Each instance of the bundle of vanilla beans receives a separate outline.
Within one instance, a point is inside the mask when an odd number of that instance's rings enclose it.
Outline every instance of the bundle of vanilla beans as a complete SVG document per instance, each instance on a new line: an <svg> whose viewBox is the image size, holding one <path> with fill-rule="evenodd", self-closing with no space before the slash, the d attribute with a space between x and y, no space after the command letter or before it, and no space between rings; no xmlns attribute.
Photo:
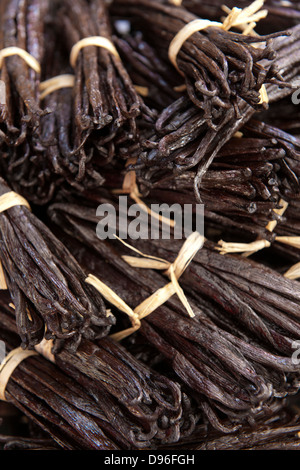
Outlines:
<svg viewBox="0 0 300 470"><path fill-rule="evenodd" d="M158 180L163 175L173 173L185 173L192 168L195 172L193 183L194 189L197 199L201 201L201 182L204 175L210 166L218 152L224 145L253 115L255 110L243 100L238 104L239 112L238 116L233 108L227 110L225 119L215 128L210 127L201 110L187 102L186 98L181 97L162 111L157 120L155 127L156 131L152 138L145 142L145 151L141 153L137 161L136 168L140 184L150 186ZM276 63L290 84L296 82L299 71L299 58L296 48L294 54L289 54L289 62L285 54L289 51L292 43L300 37L300 27L295 27L292 35L294 39L290 37L274 41L278 46ZM270 102L281 99L287 94L291 94L291 90L281 89L276 86L272 85L266 87Z"/></svg>
<svg viewBox="0 0 300 470"><path fill-rule="evenodd" d="M15 55L5 58L0 78L6 85L6 103L1 106L0 123L2 160L1 168L15 191L19 191L31 201L40 205L47 203L60 185L68 183L80 189L90 185L99 186L103 181L101 175L90 163L91 158L106 165L116 155L117 149L139 140L139 121L153 121L155 113L146 106L138 94L116 50L116 56L103 48L90 46L79 51L73 62L71 58L72 47L82 39L88 37L102 36L112 43L110 22L104 0L89 2L85 0L54 2L36 0L29 2L7 0L2 3L0 48L17 47L28 51L37 62L39 72L32 70L22 58ZM47 81L66 74L74 79L73 84L48 94L46 89Z"/></svg>
<svg viewBox="0 0 300 470"><path fill-rule="evenodd" d="M191 319L177 298L172 297L143 320L139 332L164 358L178 377L188 388L212 426L225 432L233 431L241 423L248 420L250 416L254 419L263 404L267 407L270 399L296 393L299 387L299 365L293 362L294 342L299 340L299 315L297 307L300 300L299 282L285 279L275 271L253 262L219 254L213 247L201 248L190 266L182 276L180 283L196 317ZM95 230L96 217L92 208L79 206L75 204L60 203L50 207L51 219L61 226L64 219L64 229L70 236L64 240L81 263L90 267L95 275L112 289L133 309L165 284L167 280L153 270L139 269L129 266L120 256L131 252L119 242L106 242L98 239ZM145 254L173 262L180 249L180 242L140 240L131 244ZM128 326L122 315L114 309L118 325ZM233 424L225 426L218 415L220 412L230 418ZM103 260L114 268L101 272L101 266ZM93 250L88 252L79 247L83 244ZM76 249L75 236L80 242ZM102 200L108 200L106 194Z"/></svg>
<svg viewBox="0 0 300 470"><path fill-rule="evenodd" d="M0 214L1 249L0 253L1 265L5 281L11 295L11 300L14 306L17 326L23 345L32 347L45 337L51 339L64 340L74 349L80 342L82 335L93 336L105 336L114 322L113 315L108 317L103 300L85 281L86 275L69 251L39 218L32 213L29 207L17 204ZM4 181L0 178L0 195L6 195L12 193Z"/></svg>
<svg viewBox="0 0 300 470"><path fill-rule="evenodd" d="M297 1L281 3L283 2L280 0L265 0L263 8L268 11L268 15L257 23L256 29L259 33L262 31L272 32L285 29L287 27L293 26L299 23L300 17L300 3ZM225 16L227 9L237 7L244 8L249 6L249 2L246 0L240 0L237 5L233 0L229 0L225 3L221 0L204 0L200 2L196 0L182 0L181 4L189 11L198 16L207 18L211 20L219 20L220 17Z"/></svg>
<svg viewBox="0 0 300 470"><path fill-rule="evenodd" d="M143 449L297 449L300 417L296 404L299 395L300 287L298 276L288 277L286 271L300 259L300 143L298 97L300 66L300 6L276 0L235 2L184 0L180 3L170 0L3 0L0 5L0 80L6 99L0 102L0 336L9 354L20 349L36 352L16 366L7 382L3 398L32 424L30 433L14 436L0 430L0 441L6 448L134 450ZM97 207L102 203L114 208L118 218L109 231L117 231L125 221L118 212L118 194L125 194L151 216L151 203L194 207L201 201L204 205L205 242L176 281L179 287L154 310L138 319L139 327L129 336L124 335L146 300L174 281L171 269L186 239L177 240L171 222L170 239L127 239L127 246L116 239L101 240L97 235ZM177 51L174 41L198 18L202 26L183 40ZM235 25L232 14L249 5L252 12L242 25ZM259 7L266 9L257 22L251 20ZM150 263L151 258L162 261L163 271ZM230 247L239 243L244 246L233 255ZM252 243L262 243L265 248L251 251ZM91 274L103 283L91 285Z"/></svg>
<svg viewBox="0 0 300 470"><path fill-rule="evenodd" d="M48 348L39 349L40 354L26 359L14 372L5 392L7 401L13 404L38 425L60 446L66 449L134 449L155 447L159 445L177 442L179 438L190 435L194 428L199 414L191 400L181 389L179 384L145 365L119 344L108 338L101 341L83 341L75 354L65 350L52 354L52 342ZM6 297L1 295L1 336L10 350L19 345L13 310L6 305Z"/></svg>

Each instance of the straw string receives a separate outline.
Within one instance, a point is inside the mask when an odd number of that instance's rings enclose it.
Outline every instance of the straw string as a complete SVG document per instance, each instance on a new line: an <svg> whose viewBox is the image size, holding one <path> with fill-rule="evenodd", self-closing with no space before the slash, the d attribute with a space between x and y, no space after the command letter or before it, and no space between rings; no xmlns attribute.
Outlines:
<svg viewBox="0 0 300 470"><path fill-rule="evenodd" d="M144 257L144 259L133 257L123 256L123 259L132 266L159 269L163 269L171 281L167 284L153 293L134 309L130 307L110 288L95 276L91 274L86 278L86 282L94 286L102 295L105 299L117 308L127 314L131 318L132 327L111 335L111 337L117 341L122 340L136 331L140 328L142 319L149 315L172 297L176 293L186 309L191 318L194 314L187 300L183 291L178 282L179 277L182 275L198 251L203 245L204 237L197 232L193 232L186 240L181 249L175 261L171 263L165 260L147 255L132 247L117 237L115 237L131 249Z"/></svg>
<svg viewBox="0 0 300 470"><path fill-rule="evenodd" d="M10 191L0 196L0 213L4 212L12 207L19 205L23 205L26 206L30 211L30 206L26 199L21 196L13 191ZM0 290L7 290L7 285L3 268L1 261L0 262Z"/></svg>
<svg viewBox="0 0 300 470"><path fill-rule="evenodd" d="M296 279L300 278L300 262L298 262L292 266L285 272L283 276L289 279L295 280Z"/></svg>
<svg viewBox="0 0 300 470"><path fill-rule="evenodd" d="M235 7L232 10L226 7L222 8L229 14L226 18L224 18L222 23L205 19L195 19L185 25L174 37L170 43L168 51L168 56L170 61L180 74L184 76L183 72L179 68L177 62L177 57L180 50L187 39L195 33L203 30L209 27L217 27L227 31L234 27L242 30L242 34L247 35L257 35L253 30L259 20L266 17L268 13L268 10L261 10L265 0L256 0L247 7L243 9ZM268 97L265 85L262 85L260 92L260 103L268 103ZM182 1L172 0L170 1L175 5L180 6ZM183 91L183 86L175 87L176 91Z"/></svg>
<svg viewBox="0 0 300 470"><path fill-rule="evenodd" d="M233 253L241 253L245 258L264 248L267 248L271 246L271 243L267 240L263 239L259 239L255 241L250 243L245 243L225 242L222 240L220 240L215 248L217 250L222 254ZM293 246L300 249L300 237L280 236L276 236L275 241ZM278 215L282 216L288 207L288 203L282 199L279 202L280 208L272 210ZM266 229L271 232L273 232L277 224L277 220L272 220L267 224Z"/></svg>
<svg viewBox="0 0 300 470"><path fill-rule="evenodd" d="M5 393L7 385L14 371L19 365L22 361L29 357L34 356L42 355L46 359L55 364L55 357L52 352L53 340L47 340L44 338L40 343L35 346L35 350L22 349L22 347L19 347L11 351L4 359L0 365L0 401L6 401Z"/></svg>
<svg viewBox="0 0 300 470"><path fill-rule="evenodd" d="M165 217L153 211L145 204L141 198L141 195L138 188L136 180L136 174L135 170L130 170L125 174L122 186L122 189L111 190L113 194L128 194L144 212L148 213L150 216L174 228L176 224L175 221ZM129 158L126 163L126 168L131 164L136 164L136 158Z"/></svg>
<svg viewBox="0 0 300 470"><path fill-rule="evenodd" d="M63 74L51 78L40 83L40 100L42 100L51 93L60 89L65 88L70 88L74 87L75 79L74 75L70 74Z"/></svg>
<svg viewBox="0 0 300 470"><path fill-rule="evenodd" d="M92 36L81 39L77 43L73 45L70 55L70 63L73 68L75 68L77 59L80 51L84 48L90 46L95 46L103 48L109 51L115 57L120 60L120 56L116 48L112 42L108 38L101 36Z"/></svg>
<svg viewBox="0 0 300 470"><path fill-rule="evenodd" d="M37 353L38 353L48 360L53 363L55 363L55 357L52 352L53 344L54 343L53 339L47 340L44 337L43 339L39 344L35 345L35 349Z"/></svg>
<svg viewBox="0 0 300 470"><path fill-rule="evenodd" d="M10 378L14 371L23 360L27 358L39 354L35 351L31 350L23 350L20 346L10 352L5 358L2 362L0 366L0 400L6 401L5 393L6 387L10 379Z"/></svg>
<svg viewBox="0 0 300 470"><path fill-rule="evenodd" d="M0 213L1 213L15 206L22 205L26 206L30 211L30 206L26 199L17 193L14 192L14 191L10 191L0 196Z"/></svg>
<svg viewBox="0 0 300 470"><path fill-rule="evenodd" d="M39 62L30 54L25 50L21 48L15 46L11 46L9 47L3 48L0 52L0 69L2 68L4 60L4 58L15 55L17 55L23 59L27 64L30 67L37 73L40 74L41 72L41 68Z"/></svg>

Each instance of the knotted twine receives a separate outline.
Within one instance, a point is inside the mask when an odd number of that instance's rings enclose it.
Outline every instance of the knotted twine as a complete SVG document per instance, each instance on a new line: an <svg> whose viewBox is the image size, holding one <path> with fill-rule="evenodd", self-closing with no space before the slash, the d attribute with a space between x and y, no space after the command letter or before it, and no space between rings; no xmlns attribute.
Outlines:
<svg viewBox="0 0 300 470"><path fill-rule="evenodd" d="M119 238L119 240L132 250L143 256L143 258L139 258L127 256L123 256L124 260L133 266L164 270L166 275L170 278L170 282L156 291L135 308L134 310L130 307L108 286L95 276L91 274L86 278L86 282L94 286L107 301L124 313L128 315L132 323L132 327L111 335L114 340L119 341L130 335L139 329L141 325L141 320L150 314L170 299L176 293L187 311L190 317L194 317L194 314L183 291L178 282L180 277L186 269L196 254L203 245L204 241L204 237L197 232L193 232L185 241L174 262L171 263L163 259L147 255L132 247Z"/></svg>
<svg viewBox="0 0 300 470"><path fill-rule="evenodd" d="M245 243L225 242L221 239L218 243L219 246L215 247L221 254L234 253L242 253L243 256L249 256L262 249L270 247L271 243L267 240L263 239L259 239L255 241L250 243ZM286 244L292 246L296 248L300 248L300 237L296 236L276 236L275 241ZM288 207L288 203L282 199L279 202L280 208L272 210L281 217ZM278 222L276 220L272 220L266 225L266 230L273 232Z"/></svg>
<svg viewBox="0 0 300 470"><path fill-rule="evenodd" d="M234 27L242 30L242 34L247 35L257 35L253 30L259 20L266 17L268 13L268 10L260 10L264 4L264 0L256 0L246 8L242 9L235 7L231 10L226 7L222 8L229 14L222 23L203 19L196 19L185 25L174 37L169 45L168 54L169 60L181 75L184 75L177 65L177 56L184 43L190 36L207 28L208 27L217 27L227 31ZM268 97L265 85L262 85L260 92L260 104L264 103L268 103ZM179 0L170 0L174 5L179 6L183 3ZM176 87L176 91L183 91L185 85Z"/></svg>
<svg viewBox="0 0 300 470"><path fill-rule="evenodd" d="M27 207L31 211L30 206L26 199L21 196L13 191L10 191L0 196L0 214L14 206L19 205L23 205ZM6 282L2 264L0 260L0 290L7 290L7 284Z"/></svg>
<svg viewBox="0 0 300 470"><path fill-rule="evenodd" d="M165 217L153 211L145 204L141 198L141 195L138 188L136 180L136 174L135 170L130 170L125 174L122 186L122 189L118 189L112 190L112 194L128 194L130 198L134 200L139 207L145 212L149 214L150 216L171 227L175 227L175 221ZM125 166L127 167L132 164L135 164L137 159L135 158L129 158L127 161Z"/></svg>

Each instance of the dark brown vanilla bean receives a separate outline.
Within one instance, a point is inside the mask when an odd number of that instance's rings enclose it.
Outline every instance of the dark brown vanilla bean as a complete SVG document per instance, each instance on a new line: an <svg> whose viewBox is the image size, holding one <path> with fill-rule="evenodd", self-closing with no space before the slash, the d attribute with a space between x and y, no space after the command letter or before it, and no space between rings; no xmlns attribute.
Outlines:
<svg viewBox="0 0 300 470"><path fill-rule="evenodd" d="M54 354L54 360L60 371L42 358L38 358L44 366L40 374L34 374L29 368L28 372L35 380L40 381L40 388L47 386L51 392L59 392L60 398L66 400L70 406L74 405L92 419L96 419L102 430L123 448L145 448L155 446L159 444L176 442L181 437L188 435L183 429L190 428L190 433L194 427L188 424L193 422L193 416L187 415L186 408L193 413L189 405L189 399L182 393L178 384L162 375L150 369L135 358L119 344L108 339L92 343L83 341L76 353L70 354L65 350ZM0 322L2 334L4 329L15 331L15 327L11 313L2 304L2 316ZM61 380L67 389L56 390L54 381ZM58 406L57 413L64 413ZM74 426L70 422L71 426L80 430L80 426ZM46 402L51 406L50 396ZM49 373L51 378L46 378ZM38 402L37 397L33 401Z"/></svg>
<svg viewBox="0 0 300 470"><path fill-rule="evenodd" d="M271 276L266 282L277 280L276 288L283 296L286 288L289 296L284 306L281 297L268 299L268 310L263 311L258 299L247 299L248 305L243 294L235 286L221 281L220 275L216 282L208 266L202 275L197 259L201 259L203 248L196 257L196 266L193 262L180 281L195 315L195 319L189 318L181 305L174 297L142 321L140 332L169 362L176 374L204 405L201 408L214 427L227 432L217 416L220 410L229 416L233 413L237 422L241 422L250 412L254 417L257 410L254 404L258 398L263 402L272 396L295 392L299 368L290 358L293 351L292 342L298 338L297 320L293 317L297 311L294 289L297 285L286 280L274 273L270 273L258 265L258 273L262 272L264 277ZM74 240L68 242L78 254L80 261L93 266L93 272L133 308L164 284L161 276L151 271L132 268L123 261L116 252L129 254L118 241L111 248L109 243L98 240L92 224L92 209L79 210L74 206L63 204L51 207L51 217L60 225L64 213L64 229L97 252L112 266L112 270L107 268L105 275L97 268L98 261L85 253L81 258L80 251L74 249ZM138 248L147 253L170 259L161 242L152 246L152 241L132 242ZM257 391L249 398L252 405L247 405L249 388L246 384L250 380ZM277 308L286 312L282 323L278 322ZM175 245L179 249L179 243L172 243L172 261L175 257ZM211 254L223 263L224 257L216 252ZM231 374L233 370L240 377L238 381ZM226 319L224 324L217 318ZM126 280L122 275L126 271Z"/></svg>
<svg viewBox="0 0 300 470"><path fill-rule="evenodd" d="M208 295L213 298L225 308L230 314L237 315L237 319L256 335L268 343L276 350L285 354L293 354L293 342L290 335L296 339L298 334L298 306L300 298L299 287L297 282L286 279L281 275L256 263L249 260L227 255L221 255L213 250L202 249L195 257L194 262L182 278L182 285L189 290L194 290L196 294ZM172 247L162 242L160 247L155 243L158 249L153 251L153 255L165 257L168 250L175 252L175 247L179 243L171 243ZM166 247L166 251L162 248L162 244Z"/></svg>
<svg viewBox="0 0 300 470"><path fill-rule="evenodd" d="M143 39L142 32L138 32L135 36L127 35L119 37L115 37L115 42L127 68L129 74L136 85L146 88L143 96L145 103L160 111L178 98L179 93L174 90L174 88L178 82L179 76L169 63L162 60L153 47Z"/></svg>
<svg viewBox="0 0 300 470"><path fill-rule="evenodd" d="M164 169L175 173L184 172L196 166L197 171L194 181L195 194L199 200L201 191L200 185L203 176L213 161L218 152L223 146L254 114L254 110L243 101L239 102L240 117L238 120L235 111L228 110L223 122L215 129L209 128L202 112L192 107L184 98L180 98L162 112L156 123L157 136L151 139L152 147L141 154L135 166L142 189L146 192L148 187L155 183ZM299 38L299 26L291 29L291 37L280 39L274 39L273 46L277 52L277 57L274 62L281 71L283 76L292 84L296 81L299 59L299 55L294 48ZM278 85L266 85L270 102L277 100L291 94L291 90L278 88Z"/></svg>
<svg viewBox="0 0 300 470"><path fill-rule="evenodd" d="M1 171L16 191L24 194L27 198L36 203L43 204L53 196L54 186L48 162L41 153L40 133L41 120L50 111L42 108L40 100L40 84L42 80L46 49L45 33L47 18L50 13L52 4L47 0L33 0L29 2L19 1L6 1L2 2L0 49L14 46L26 51L37 61L40 71L33 70L22 57L15 55L4 58L0 75L5 87L5 102L0 127Z"/></svg>
<svg viewBox="0 0 300 470"><path fill-rule="evenodd" d="M7 137L19 142L24 138L28 129L35 130L39 125L39 119L42 113L38 100L39 98L39 89L40 77L38 73L31 70L25 61L19 56L14 55L5 59L2 69L1 76L8 88L6 109L8 114L12 113L11 127L19 130L19 135L17 139L12 135L7 134ZM48 0L25 2L7 0L1 3L1 15L2 31L0 45L0 49L15 46L25 50L35 58L40 65L41 63L44 51L43 36L44 22L49 6ZM18 102L18 114L14 112L14 108Z"/></svg>
<svg viewBox="0 0 300 470"><path fill-rule="evenodd" d="M271 450L281 450L288 449L293 450L297 449L298 443L299 412L290 404L284 400L280 402L276 402L270 405L270 414L266 416L263 415L257 422L255 426L248 425L231 435L223 435L214 431L208 433L205 425L199 425L191 439L183 439L176 447L170 446L164 448L175 451L180 449L201 450Z"/></svg>
<svg viewBox="0 0 300 470"><path fill-rule="evenodd" d="M1 390L6 364L0 365L0 394L28 425L27 434L2 431L0 405L0 448L38 450L159 450L166 451L224 449L296 449L299 438L299 414L296 406L299 392L300 284L289 275L289 268L300 260L300 137L298 96L300 65L299 3L265 0L268 17L236 27L201 26L201 19L222 22L234 6L236 14L252 1L233 2L183 0L176 6L172 0L2 0L0 6L0 362L4 352L34 350L38 353L21 361ZM183 216L180 241L171 220L169 240L161 224L157 240L153 232L153 203L158 204L179 205ZM199 202L204 204L204 246L198 233L187 239L198 250L180 272L187 233L184 204L188 204L196 228ZM148 217L148 238L130 210L123 214L120 196ZM201 27L174 49L174 37L196 18ZM12 45L30 55L1 57L3 49ZM109 235L104 241L97 224L101 221ZM151 263L151 256L165 260L161 265ZM238 242L243 254L231 255ZM133 226L142 238L130 238ZM47 87L53 77L58 89ZM99 216L104 203L108 212ZM128 245L113 236L125 237ZM148 267L141 262L144 252ZM60 81L68 73L69 82Z"/></svg>
<svg viewBox="0 0 300 470"><path fill-rule="evenodd" d="M291 2L283 3L279 0L265 0L263 7L268 11L268 15L259 21L255 28L258 33L272 32L285 29L296 25L300 19L300 10L298 2ZM196 0L183 0L182 5L189 11L200 17L215 20L219 20L220 17L225 16L222 0L214 0L210 1L205 0L200 2ZM249 0L240 0L238 6L240 8L247 8L252 2ZM237 6L236 2L233 0L228 0L225 5L231 9Z"/></svg>
<svg viewBox="0 0 300 470"><path fill-rule="evenodd" d="M238 230L241 234L237 241L242 241L242 237L248 236L249 242L252 234L271 241L275 238L276 228L273 235L266 228L269 221L276 219L280 227L284 224L285 215L280 216L273 211L280 206L280 201L292 202L299 193L299 159L300 141L292 135L279 129L257 120L252 119L241 129L242 136L233 138L219 151L209 169L203 176L201 186L202 199L208 224L218 224L219 229L234 231ZM192 192L192 187L195 176L194 171L188 171L178 175L171 175L166 171L161 171L160 180L147 187L149 201L186 204L196 202ZM151 170L149 170L149 179L151 179Z"/></svg>
<svg viewBox="0 0 300 470"><path fill-rule="evenodd" d="M118 134L130 141L137 137L137 130L135 121L143 108L143 104L121 60L103 47L89 46L79 52L75 66L74 105L73 109L75 120L74 142L76 147L80 145L85 135L95 130L95 135L90 137L91 141L95 138L101 146L101 141L107 143ZM65 40L70 50L78 41L91 36L102 36L112 42L110 21L106 8L105 2L101 0L96 0L89 3L83 0L78 0L74 3L67 0L62 5L59 14L59 20L66 34Z"/></svg>
<svg viewBox="0 0 300 470"><path fill-rule="evenodd" d="M222 108L224 112L237 104L236 97L241 97L255 107L259 102L259 90L264 81L271 79L272 72L268 78L269 67L265 70L260 66L256 67L256 62L265 58L270 59L274 58L269 45L261 50L253 48L250 43L256 41L248 37L227 32L219 28L209 27L192 35L192 38L188 38L182 46L178 54L177 64L186 81L187 89L190 98L194 104L204 110L204 115L209 125L213 128L222 121L222 117L217 118L214 113ZM161 50L166 57L169 45L173 38L184 26L197 18L182 7L175 7L164 1L149 2L146 0L137 4L135 0L118 0L113 2L112 9L118 15L125 15L142 27L146 34ZM262 41L268 41L272 37L261 37Z"/></svg>
<svg viewBox="0 0 300 470"><path fill-rule="evenodd" d="M16 317L25 319L18 324L24 344L32 346L41 340L45 334L49 337L64 339L69 339L75 348L84 332L88 330L92 322L98 330L98 334L106 335L113 321L113 316L107 317L102 298L85 282L86 275L66 248L37 217L33 215L27 207L21 205L17 205L0 214L1 248L1 261L5 271L12 298L16 303ZM25 306L35 311L33 315L33 323L27 321L28 332L26 326L26 314ZM1 180L0 195L9 193L9 187Z"/></svg>
<svg viewBox="0 0 300 470"><path fill-rule="evenodd" d="M114 450L118 449L117 445L105 435L97 422L97 418L102 418L101 410L95 406L95 402L89 394L78 384L62 374L57 367L44 359L37 356L24 360L14 371L6 387L6 398L23 412L52 437L57 444L64 449L89 449L87 448ZM11 349L16 342L16 337L4 328L2 322L1 338L5 339L7 348ZM94 409L92 415L90 411L93 407Z"/></svg>

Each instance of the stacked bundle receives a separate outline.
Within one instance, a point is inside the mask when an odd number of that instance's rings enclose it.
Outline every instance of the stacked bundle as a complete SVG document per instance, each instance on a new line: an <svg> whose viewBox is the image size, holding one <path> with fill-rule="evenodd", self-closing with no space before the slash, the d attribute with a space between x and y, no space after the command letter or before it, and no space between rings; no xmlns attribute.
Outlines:
<svg viewBox="0 0 300 470"><path fill-rule="evenodd" d="M300 260L299 206L300 166L299 113L294 98L299 86L300 56L300 7L271 0L242 3L243 11L231 2L224 8L219 0L208 2L164 0L55 0L6 0L1 2L0 77L5 99L0 95L0 269L0 337L8 352L0 366L0 397L25 417L30 428L16 438L0 429L0 441L5 448L130 450L147 449L297 449L300 419L292 401L297 399L300 384L299 341L300 267L291 265ZM153 238L148 226L146 236L124 242L114 239L101 240L97 234L99 204L114 209L115 221L101 216L109 234L128 230L133 214L124 220L118 204L118 194L128 195L144 214L160 217L150 208L152 203L192 207L195 223L197 202L204 202L205 235L194 232L178 239L174 220L168 218L169 240Z"/></svg>

